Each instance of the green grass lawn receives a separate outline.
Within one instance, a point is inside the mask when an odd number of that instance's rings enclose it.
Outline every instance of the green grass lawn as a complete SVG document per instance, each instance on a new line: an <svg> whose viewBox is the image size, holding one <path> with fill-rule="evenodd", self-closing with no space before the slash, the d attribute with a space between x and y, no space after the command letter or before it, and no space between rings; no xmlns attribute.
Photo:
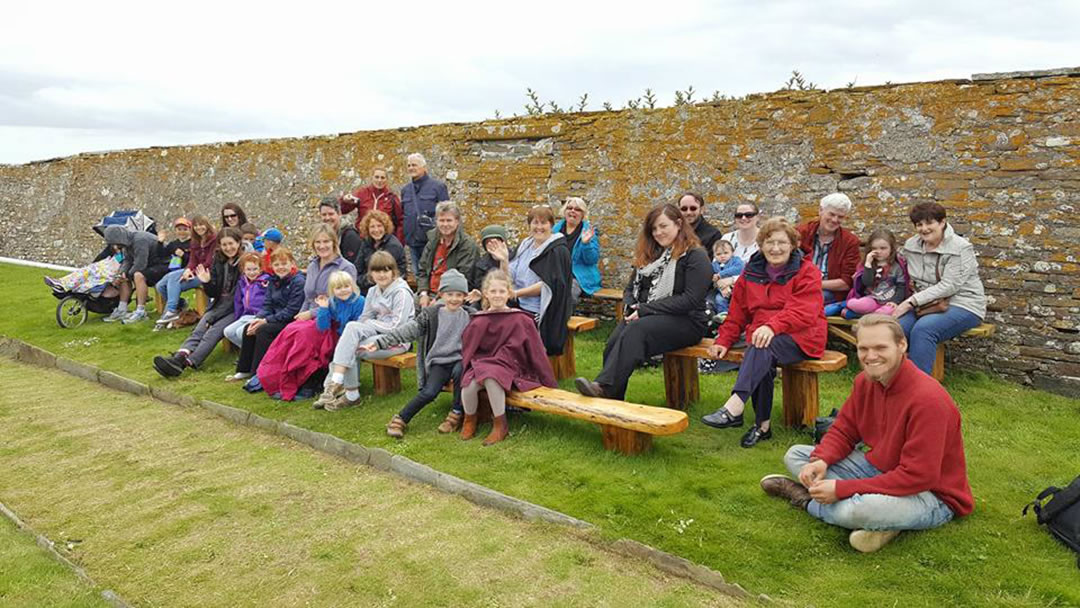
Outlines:
<svg viewBox="0 0 1080 608"><path fill-rule="evenodd" d="M408 394L377 398L361 409L334 413L311 411L309 402L279 403L223 383L233 359L218 350L201 370L174 381L163 380L152 370L151 357L176 349L186 333L151 333L149 324L134 326L105 325L96 317L78 330L61 330L52 319L56 301L41 282L39 270L0 265L0 277L8 294L0 332L150 384L168 385L185 394L212 399L371 446L379 446L442 470L595 523L609 537L630 537L713 568L751 591L804 604L831 605L960 605L987 604L1033 606L1080 604L1080 583L1073 556L1020 512L1021 506L1047 485L1066 483L1080 471L1080 402L974 374L951 373L945 383L963 413L969 473L977 504L974 515L935 531L905 534L876 555L857 555L846 543L846 531L817 522L762 493L756 484L762 475L782 471L781 457L790 444L811 441L807 435L777 428L774 439L748 451L738 446L740 430L711 430L697 420L723 402L735 378L732 374L702 377L702 401L691 408L691 428L678 436L657 438L650 454L628 457L603 451L597 426L535 413L511 418L511 439L491 449L434 432L450 404L446 395L415 418L403 442L385 437L384 425L408 398ZM610 325L577 338L578 373L591 376L599 371L602 348ZM640 370L631 381L627 400L662 405L664 392L660 370ZM854 371L823 376L821 394L823 410L840 405L849 390ZM412 389L415 375L407 371L402 383ZM370 371L360 374L370 391Z"/></svg>
<svg viewBox="0 0 1080 608"><path fill-rule="evenodd" d="M609 606L724 607L738 604L731 596L664 574L642 561L606 552L586 535L554 524L530 523L392 475L304 448L282 437L230 424L208 413L168 407L145 396L119 394L95 383L70 379L57 370L40 370L0 359L0 459L0 484L7 499L38 529L56 538L76 537L82 541L66 551L96 579L136 606ZM76 389L60 409L38 387L68 383ZM34 573L17 571L18 581Z"/></svg>
<svg viewBox="0 0 1080 608"><path fill-rule="evenodd" d="M70 569L51 558L45 551L37 546L32 537L19 531L8 519L0 517L0 597L0 605L9 608L104 608L108 605L91 586L78 579Z"/></svg>

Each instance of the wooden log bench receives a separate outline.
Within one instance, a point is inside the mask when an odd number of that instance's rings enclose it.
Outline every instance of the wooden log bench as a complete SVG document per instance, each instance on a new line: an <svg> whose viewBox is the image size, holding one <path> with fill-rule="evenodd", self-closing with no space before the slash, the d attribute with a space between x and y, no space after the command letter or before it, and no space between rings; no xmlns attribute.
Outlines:
<svg viewBox="0 0 1080 608"><path fill-rule="evenodd" d="M848 319L836 316L827 317L829 334L834 337L854 346L857 346L857 341L852 328L858 319ZM946 341L937 345L935 360L932 371L932 376L940 382L944 380L945 370L945 351ZM983 323L961 335L965 337L972 337L985 338L994 335L997 327L992 324Z"/></svg>
<svg viewBox="0 0 1080 608"><path fill-rule="evenodd" d="M593 318L573 316L568 319L567 325L569 330L562 354L549 357L553 372L557 380L576 377L576 364L574 344L575 333L589 331L596 328L599 320Z"/></svg>
<svg viewBox="0 0 1080 608"><path fill-rule="evenodd" d="M848 356L836 351L826 351L821 359L806 360L796 364L782 367L782 381L784 424L789 427L807 426L812 427L820 409L818 373L833 372L846 368ZM704 339L697 345L665 353L663 359L663 366L666 396L668 407L684 410L692 402L700 399L698 358L709 358L708 348L714 342L710 339ZM722 360L738 363L742 361L744 350L730 350Z"/></svg>
<svg viewBox="0 0 1080 608"><path fill-rule="evenodd" d="M623 294L621 290L609 288L602 288L593 293L592 297L602 300L610 301L614 301L615 305L615 319L617 323L622 322L624 317Z"/></svg>
<svg viewBox="0 0 1080 608"><path fill-rule="evenodd" d="M558 389L540 387L530 391L508 393L506 404L514 407L553 414L595 423L601 427L602 440L605 449L633 455L650 449L653 436L678 434L688 427L688 415L681 411L614 400L593 398Z"/></svg>
<svg viewBox="0 0 1080 608"><path fill-rule="evenodd" d="M414 369L416 365L416 353L411 351L381 359L366 360L372 365L374 390L375 395L382 396L401 392L401 369Z"/></svg>
<svg viewBox="0 0 1080 608"><path fill-rule="evenodd" d="M208 299L204 290L200 287L195 289L195 309L200 317L204 314L208 306ZM159 295L156 289L149 286L147 300L153 303L155 311L160 315L164 312L164 302L159 301Z"/></svg>

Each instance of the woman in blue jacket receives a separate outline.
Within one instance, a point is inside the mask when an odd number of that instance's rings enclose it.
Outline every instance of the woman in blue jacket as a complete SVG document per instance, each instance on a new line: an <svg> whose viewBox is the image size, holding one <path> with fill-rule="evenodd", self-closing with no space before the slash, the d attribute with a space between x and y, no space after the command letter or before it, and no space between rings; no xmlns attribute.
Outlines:
<svg viewBox="0 0 1080 608"><path fill-rule="evenodd" d="M601 288L601 277L598 267L600 257L598 240L595 230L587 219L587 206L583 199L576 197L569 197L565 202L561 212L563 219L557 222L553 228L553 232L563 234L571 248L571 258L573 278L571 292L574 308L582 293L590 296Z"/></svg>

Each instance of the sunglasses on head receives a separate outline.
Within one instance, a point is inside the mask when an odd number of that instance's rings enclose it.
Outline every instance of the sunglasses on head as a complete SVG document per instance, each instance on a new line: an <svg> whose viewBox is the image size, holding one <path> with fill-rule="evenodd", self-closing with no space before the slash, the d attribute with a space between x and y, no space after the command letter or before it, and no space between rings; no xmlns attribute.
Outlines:
<svg viewBox="0 0 1080 608"><path fill-rule="evenodd" d="M759 214L757 212L734 212L734 218L737 219L752 218Z"/></svg>

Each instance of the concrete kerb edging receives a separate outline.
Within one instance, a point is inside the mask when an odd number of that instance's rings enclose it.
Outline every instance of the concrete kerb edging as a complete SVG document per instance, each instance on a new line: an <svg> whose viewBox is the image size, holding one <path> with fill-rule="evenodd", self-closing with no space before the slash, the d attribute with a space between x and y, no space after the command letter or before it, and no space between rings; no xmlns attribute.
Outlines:
<svg viewBox="0 0 1080 608"><path fill-rule="evenodd" d="M36 531L22 520L8 507L0 501L0 512L19 530L35 539L36 544L48 553L52 558L68 568L81 580L93 587L100 587L85 571L85 570L58 551L54 542ZM105 589L100 592L100 597L116 608L129 608L130 605L111 590Z"/></svg>
<svg viewBox="0 0 1080 608"><path fill-rule="evenodd" d="M280 435L319 451L401 476L463 498L479 505L504 511L531 521L542 521L570 527L582 531L597 530L593 524L551 509L509 496L476 483L461 479L380 448L371 448L344 440L330 434L310 430L285 422L272 420L247 411L208 400L200 400L162 388L153 387L95 367L58 356L17 339L0 336L0 355L38 366L55 368L78 377L99 382L107 387L141 396L148 396L165 403L187 407L200 407L231 422ZM752 595L738 584L728 583L720 573L686 559L628 539L620 539L611 543L587 537L588 542L618 554L646 561L666 573L688 579L735 597L772 601L766 594Z"/></svg>

